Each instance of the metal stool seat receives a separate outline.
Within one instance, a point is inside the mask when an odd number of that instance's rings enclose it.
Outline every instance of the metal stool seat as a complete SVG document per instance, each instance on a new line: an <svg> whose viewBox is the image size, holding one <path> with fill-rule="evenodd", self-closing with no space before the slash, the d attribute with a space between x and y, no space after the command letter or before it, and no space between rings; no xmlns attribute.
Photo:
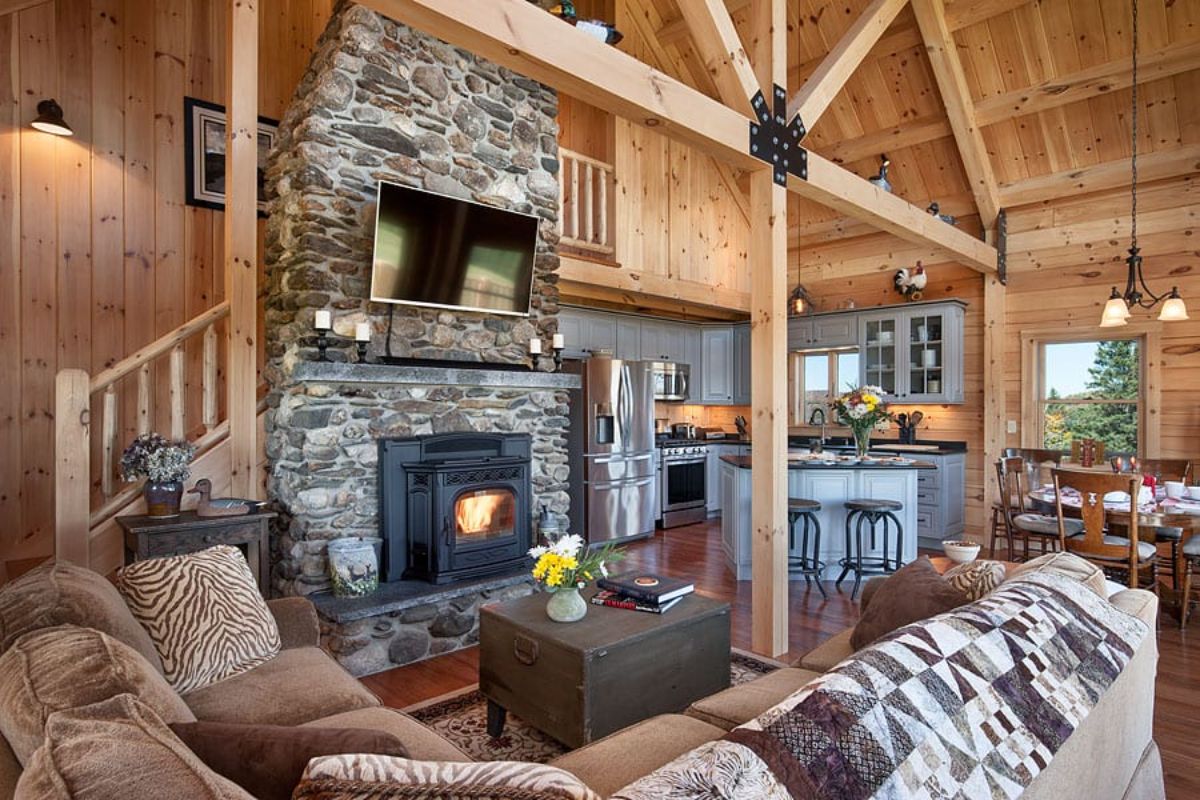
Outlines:
<svg viewBox="0 0 1200 800"><path fill-rule="evenodd" d="M894 512L903 510L903 504L897 501L882 499L852 499L844 503L847 513L845 523L845 548L843 557L838 563L843 569L835 584L838 588L849 573L853 572L855 577L851 598L856 598L864 575L881 574L891 574L902 566L903 538L903 526ZM876 548L877 532L882 534L882 547L880 556L864 555L863 526L868 525L871 551ZM890 534L894 525L896 539L893 558L888 557Z"/></svg>
<svg viewBox="0 0 1200 800"><path fill-rule="evenodd" d="M821 532L819 521L815 514L821 510L821 504L817 501L799 498L789 498L788 505L789 537L789 549L788 566L789 574L803 574L807 587L814 580L824 599L827 595L821 581L825 564L819 560ZM802 523L800 533L799 555L792 555L796 550L797 523Z"/></svg>

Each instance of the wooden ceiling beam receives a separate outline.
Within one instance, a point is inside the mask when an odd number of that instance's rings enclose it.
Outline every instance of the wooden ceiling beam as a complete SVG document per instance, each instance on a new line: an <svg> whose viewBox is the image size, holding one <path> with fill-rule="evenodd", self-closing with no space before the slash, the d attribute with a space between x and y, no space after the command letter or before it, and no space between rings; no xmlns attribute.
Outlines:
<svg viewBox="0 0 1200 800"><path fill-rule="evenodd" d="M977 120L969 88L952 33L948 26L942 0L911 0L926 49L973 195L974 195L984 229L989 231L994 228L999 211L997 180Z"/></svg>
<svg viewBox="0 0 1200 800"><path fill-rule="evenodd" d="M1058 107L1130 87L1132 83L1131 63L1127 55L1078 72L1021 89L978 100L975 105L979 124L984 126L1010 119ZM1145 83L1200 68L1200 41L1191 41L1139 55L1139 82Z"/></svg>
<svg viewBox="0 0 1200 800"><path fill-rule="evenodd" d="M999 187L1001 204L1006 208L1047 201L1069 196L1128 186L1131 180L1130 163L1129 159L1121 159L1030 178L1004 184ZM1174 149L1139 155L1139 179L1146 182L1200 172L1200 143Z"/></svg>
<svg viewBox="0 0 1200 800"><path fill-rule="evenodd" d="M670 299L684 305L736 310L744 315L750 306L750 293L722 286L691 281L597 263L584 258L562 255L558 274L562 293L576 297L595 297L595 293L586 287L600 286L639 298L657 297Z"/></svg>
<svg viewBox="0 0 1200 800"><path fill-rule="evenodd" d="M1008 249L1010 253L1030 252L1039 250L1075 246L1081 247L1107 241L1118 241L1127 247L1132 218L1127 214L1117 216L1013 233L1008 235ZM1166 208L1146 213L1139 210L1138 219L1139 238L1142 234L1168 233L1176 231L1195 231L1200 223L1200 205L1187 205L1174 208Z"/></svg>
<svg viewBox="0 0 1200 800"><path fill-rule="evenodd" d="M725 104L749 116L754 114L751 100L758 90L755 74L731 17L722 0L696 0L685 17L696 51L717 88L719 96Z"/></svg>
<svg viewBox="0 0 1200 800"><path fill-rule="evenodd" d="M811 145L835 163L846 164L869 158L875 159L880 155L927 142L952 136L953 131L945 115L941 113L914 119L855 139L845 139L825 145L817 144Z"/></svg>
<svg viewBox="0 0 1200 800"><path fill-rule="evenodd" d="M956 260L981 272L994 272L997 267L997 250L986 243L943 221L901 198L881 189L813 152L808 153L806 181L789 174L787 187L796 193L842 213L873 225L906 241L939 248Z"/></svg>
<svg viewBox="0 0 1200 800"><path fill-rule="evenodd" d="M907 0L873 0L821 62L814 72L792 96L788 104L788 119L792 121L798 114L805 128L811 129L884 33L903 7L907 4Z"/></svg>
<svg viewBox="0 0 1200 800"><path fill-rule="evenodd" d="M0 16L15 13L50 1L52 0L0 0Z"/></svg>
<svg viewBox="0 0 1200 800"><path fill-rule="evenodd" d="M362 5L573 96L584 97L595 107L645 126L752 173L763 171L765 164L748 153L748 119L736 111L631 56L587 36L563 27L564 23L524 0L495 0L482 4L467 0L359 0ZM996 250L964 232L939 221L901 198L879 190L867 181L812 152L808 160L808 181L789 177L789 190L911 241L943 248L948 257L988 272L996 268Z"/></svg>
<svg viewBox="0 0 1200 800"><path fill-rule="evenodd" d="M685 14L663 23L657 32L657 39L664 44L675 44L688 35L689 31L689 23ZM724 0L723 4L730 15L741 11L750 6L750 0Z"/></svg>

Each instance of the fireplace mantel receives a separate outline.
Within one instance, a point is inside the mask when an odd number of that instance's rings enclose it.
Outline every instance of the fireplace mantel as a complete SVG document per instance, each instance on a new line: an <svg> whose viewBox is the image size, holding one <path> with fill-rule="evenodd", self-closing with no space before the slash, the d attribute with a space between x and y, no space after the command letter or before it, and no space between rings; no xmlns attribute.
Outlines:
<svg viewBox="0 0 1200 800"><path fill-rule="evenodd" d="M469 386L539 390L573 389L581 387L580 376L573 374L466 366L462 367L446 367L306 361L295 364L291 378L302 383Z"/></svg>

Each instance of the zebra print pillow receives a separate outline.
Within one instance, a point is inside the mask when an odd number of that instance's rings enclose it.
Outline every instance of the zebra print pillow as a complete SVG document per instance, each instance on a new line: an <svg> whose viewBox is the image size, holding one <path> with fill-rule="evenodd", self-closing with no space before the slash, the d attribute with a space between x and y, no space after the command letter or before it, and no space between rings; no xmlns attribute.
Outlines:
<svg viewBox="0 0 1200 800"><path fill-rule="evenodd" d="M136 562L118 572L118 586L135 618L146 628L162 661L164 675L170 685L182 695L246 671L275 657L281 649L279 631L242 554L236 547L221 545L196 553Z"/></svg>
<svg viewBox="0 0 1200 800"><path fill-rule="evenodd" d="M945 580L965 594L971 602L978 600L991 593L1005 580L1006 568L1000 561L977 560L953 567L944 574Z"/></svg>

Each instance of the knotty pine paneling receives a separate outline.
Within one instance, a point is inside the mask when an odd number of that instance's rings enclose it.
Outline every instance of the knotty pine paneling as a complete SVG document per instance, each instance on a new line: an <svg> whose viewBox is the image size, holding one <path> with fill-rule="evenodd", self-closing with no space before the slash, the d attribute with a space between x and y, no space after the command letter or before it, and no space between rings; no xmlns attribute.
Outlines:
<svg viewBox="0 0 1200 800"><path fill-rule="evenodd" d="M53 381L58 369L77 366L95 373L218 302L223 297L223 213L184 205L184 95L224 103L224 0L51 0L0 17L0 62L7 72L0 86L0 328L0 511L0 580L53 553ZM334 0L275 0L260 6L260 50L268 66L258 77L260 114L280 118L330 16ZM57 97L76 136L54 137L29 128L38 100ZM122 391L122 440L136 432L134 391ZM199 386L200 348L188 351L189 384ZM199 424L199 388L188 393L188 424ZM153 424L166 429L165 396ZM98 481L99 451L93 454L93 477ZM99 408L91 416L99 427Z"/></svg>

